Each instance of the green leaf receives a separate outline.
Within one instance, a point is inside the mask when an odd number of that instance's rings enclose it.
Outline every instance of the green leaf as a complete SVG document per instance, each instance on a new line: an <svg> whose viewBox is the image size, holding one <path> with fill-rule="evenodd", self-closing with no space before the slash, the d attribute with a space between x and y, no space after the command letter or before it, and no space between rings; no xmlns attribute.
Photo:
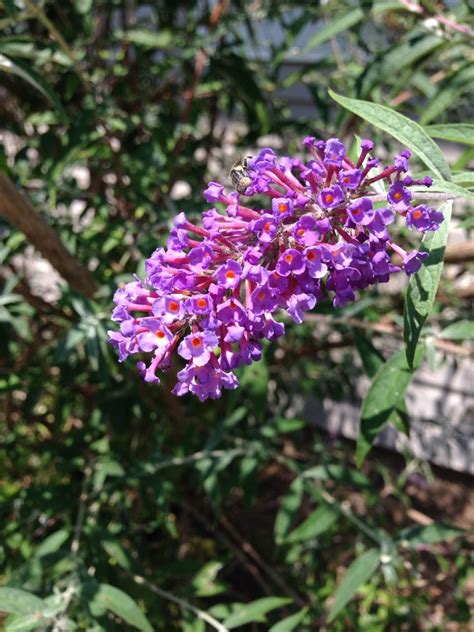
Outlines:
<svg viewBox="0 0 474 632"><path fill-rule="evenodd" d="M43 557L52 553L55 553L66 542L69 537L69 532L65 529L61 529L48 536L38 547L34 555L35 558Z"/></svg>
<svg viewBox="0 0 474 632"><path fill-rule="evenodd" d="M16 615L8 618L5 622L5 627L2 628L3 632L26 632L30 631L35 632L46 629L45 622L42 622L40 616L37 614L28 614L26 615Z"/></svg>
<svg viewBox="0 0 474 632"><path fill-rule="evenodd" d="M153 628L147 618L132 598L121 590L108 584L99 584L98 590L93 597L93 604L97 604L104 607L119 617L124 621L129 624L144 632L153 632Z"/></svg>
<svg viewBox="0 0 474 632"><path fill-rule="evenodd" d="M275 520L274 530L275 538L277 543L281 542L288 533L292 524L295 519L301 504L303 496L303 488L304 486L302 478L297 477L291 484L286 494L281 501L280 507Z"/></svg>
<svg viewBox="0 0 474 632"><path fill-rule="evenodd" d="M304 479L323 480L331 480L336 482L340 485L346 485L358 487L367 488L371 486L370 481L363 473L340 464L330 464L326 465L318 465L304 471L301 475Z"/></svg>
<svg viewBox="0 0 474 632"><path fill-rule="evenodd" d="M321 534L331 527L336 521L340 515L336 510L327 505L322 505L314 511L297 527L289 534L285 541L287 543L292 543L304 541L318 537Z"/></svg>
<svg viewBox="0 0 474 632"><path fill-rule="evenodd" d="M474 187L474 172L468 171L462 171L453 174L453 182L464 187Z"/></svg>
<svg viewBox="0 0 474 632"><path fill-rule="evenodd" d="M129 42L145 48L153 48L151 49L165 48L169 46L173 43L175 36L172 30L160 30L159 32L143 29L134 29L127 31L124 36Z"/></svg>
<svg viewBox="0 0 474 632"><path fill-rule="evenodd" d="M441 180L433 179L432 185L428 188L424 186L415 186L409 189L413 192L415 199L417 191L421 193L425 192L448 193L453 199L457 198L474 199L474 193L465 188L454 183Z"/></svg>
<svg viewBox="0 0 474 632"><path fill-rule="evenodd" d="M360 587L370 579L377 569L380 563L380 549L372 548L359 557L351 564L346 573L344 578L334 594L334 600L327 619L328 623L332 622L346 605L355 595L358 591Z"/></svg>
<svg viewBox="0 0 474 632"><path fill-rule="evenodd" d="M353 113L386 132L413 151L440 179L451 180L451 175L449 167L441 151L437 145L428 135L420 125L399 113L388 107L366 101L344 97L329 90L330 96L338 103Z"/></svg>
<svg viewBox="0 0 474 632"><path fill-rule="evenodd" d="M352 334L353 340L357 350L365 372L368 377L373 378L376 373L385 361L383 356L374 346L366 333L354 327Z"/></svg>
<svg viewBox="0 0 474 632"><path fill-rule="evenodd" d="M474 339L474 322L466 320L462 320L457 322L449 324L439 335L439 337L444 339L457 340Z"/></svg>
<svg viewBox="0 0 474 632"><path fill-rule="evenodd" d="M356 449L356 462L359 467L363 463L377 436L388 422L399 404L412 377L412 371L408 364L406 356L405 349L401 349L389 358L385 364L377 372L362 405L361 414L361 420ZM423 358L423 348L420 344L417 350L414 369L418 367Z"/></svg>
<svg viewBox="0 0 474 632"><path fill-rule="evenodd" d="M224 628L233 629L252 622L265 622L267 613L275 609L279 608L292 602L291 599L284 597L265 597L246 604L238 604L236 611L231 614L223 622Z"/></svg>
<svg viewBox="0 0 474 632"><path fill-rule="evenodd" d="M435 523L428 525L418 525L404 529L398 534L397 541L409 547L415 548L420 545L434 544L464 535L465 531L457 527L448 525L441 523Z"/></svg>
<svg viewBox="0 0 474 632"><path fill-rule="evenodd" d="M349 29L364 18L365 12L358 8L336 17L331 18L327 26L313 35L313 36L303 50L307 52L314 49L328 41L340 33Z"/></svg>
<svg viewBox="0 0 474 632"><path fill-rule="evenodd" d="M46 606L45 602L34 594L20 589L7 587L0 587L0 612L13 613L23 615L33 614L42 612Z"/></svg>
<svg viewBox="0 0 474 632"><path fill-rule="evenodd" d="M306 616L309 608L303 608L303 609L294 614L287 617L283 619L274 625L269 629L269 632L291 632L296 629L299 624L302 623Z"/></svg>
<svg viewBox="0 0 474 632"><path fill-rule="evenodd" d="M225 586L221 583L216 582L216 577L224 565L218 561L211 561L204 565L192 579L191 585L195 595L201 597L206 597L216 595L223 592L225 590Z"/></svg>
<svg viewBox="0 0 474 632"><path fill-rule="evenodd" d="M472 89L472 84L474 80L474 65L470 64L463 67L458 71L446 80L442 86L438 90L434 97L430 99L420 119L420 123L424 125L443 113L451 107L456 104L458 97L465 91Z"/></svg>
<svg viewBox="0 0 474 632"><path fill-rule="evenodd" d="M468 145L474 145L474 124L455 123L453 124L429 125L424 127L425 131L432 137Z"/></svg>
<svg viewBox="0 0 474 632"><path fill-rule="evenodd" d="M428 252L429 256L416 274L411 276L406 293L404 313L404 337L406 348L406 356L409 366L413 367L415 353L422 328L433 307L442 271L444 255L448 234L448 228L451 215L452 203L448 202L438 209L443 211L445 219L437 231L425 233L421 245L420 250Z"/></svg>
<svg viewBox="0 0 474 632"><path fill-rule="evenodd" d="M46 81L35 71L27 64L2 53L1 53L0 56L0 69L7 73L16 75L26 81L42 94L55 108L63 121L67 118L61 102L59 98Z"/></svg>

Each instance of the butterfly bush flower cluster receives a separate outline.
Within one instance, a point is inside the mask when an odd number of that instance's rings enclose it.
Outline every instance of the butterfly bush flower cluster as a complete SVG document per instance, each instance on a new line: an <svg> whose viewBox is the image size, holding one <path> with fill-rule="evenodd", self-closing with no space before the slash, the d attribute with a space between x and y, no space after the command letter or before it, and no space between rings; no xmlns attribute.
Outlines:
<svg viewBox="0 0 474 632"><path fill-rule="evenodd" d="M341 307L354 300L356 291L388 280L390 275L402 269L391 262L393 252L399 256L403 270L410 276L419 269L427 253L416 251L407 252L392 240L389 229L396 217L402 218L411 231L435 231L443 220L443 214L424 205L412 205L411 185L431 185L431 178L414 180L407 173L410 151L402 151L388 167L380 168L378 158L372 157L373 141L362 140L357 161L349 160L344 143L335 138L323 141L308 137L302 142L310 157L305 163L300 158L278 157L267 147L247 163L248 179L251 183L242 195L235 191L226 192L223 185L211 181L204 192L204 199L217 207L204 211L201 225L191 223L182 212L176 217L165 248L158 248L146 262L146 277L144 282L137 278L116 291L113 319L120 323L120 330L109 333L111 343L118 349L120 362L132 354L139 354L138 368L146 382L159 382L158 372L169 368L172 356L176 352L186 363L173 390L176 395L195 394L201 400L220 397L223 389L235 389L239 384L233 369L261 359L263 339L274 340L284 334L285 325L274 318L278 310L285 310L294 322L302 323L305 313L325 297L331 297L334 307Z"/></svg>

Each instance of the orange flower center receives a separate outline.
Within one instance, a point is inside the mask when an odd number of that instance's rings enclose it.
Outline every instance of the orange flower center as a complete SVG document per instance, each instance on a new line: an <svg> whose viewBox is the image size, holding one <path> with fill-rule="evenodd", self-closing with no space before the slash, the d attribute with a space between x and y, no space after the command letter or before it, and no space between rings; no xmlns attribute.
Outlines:
<svg viewBox="0 0 474 632"><path fill-rule="evenodd" d="M236 276L235 272L228 270L225 275L227 279L232 280L233 280Z"/></svg>
<svg viewBox="0 0 474 632"><path fill-rule="evenodd" d="M334 196L330 193L329 193L325 195L325 200L326 204L332 203L334 199Z"/></svg>
<svg viewBox="0 0 474 632"><path fill-rule="evenodd" d="M165 338L165 333L163 331L159 330L155 333L156 338L162 339Z"/></svg>
<svg viewBox="0 0 474 632"><path fill-rule="evenodd" d="M279 203L278 208L279 213L283 213L286 212L288 207L286 203Z"/></svg>
<svg viewBox="0 0 474 632"><path fill-rule="evenodd" d="M413 214L414 219L418 219L422 217L422 212L418 210L415 210Z"/></svg>
<svg viewBox="0 0 474 632"><path fill-rule="evenodd" d="M179 303L175 301L171 301L169 304L169 310L173 312L177 312L179 309Z"/></svg>
<svg viewBox="0 0 474 632"><path fill-rule="evenodd" d="M299 228L297 231L297 235L299 236L303 236L305 232L306 231L302 228Z"/></svg>
<svg viewBox="0 0 474 632"><path fill-rule="evenodd" d="M292 263L293 259L293 255L289 254L288 253L285 257L285 261L289 264Z"/></svg>
<svg viewBox="0 0 474 632"><path fill-rule="evenodd" d="M207 305L207 303L205 299L201 298L197 300L197 304L199 308L205 308Z"/></svg>
<svg viewBox="0 0 474 632"><path fill-rule="evenodd" d="M316 255L314 251L310 251L307 255L307 259L311 261L315 259Z"/></svg>
<svg viewBox="0 0 474 632"><path fill-rule="evenodd" d="M271 229L273 225L269 222L264 225L264 230L267 232L269 232Z"/></svg>
<svg viewBox="0 0 474 632"><path fill-rule="evenodd" d="M195 348L197 348L201 346L202 344L202 342L200 338L198 337L194 337L191 341L192 346Z"/></svg>
<svg viewBox="0 0 474 632"><path fill-rule="evenodd" d="M402 193L400 191L396 191L398 192L395 192L393 197L394 197L395 200L400 200L402 197Z"/></svg>

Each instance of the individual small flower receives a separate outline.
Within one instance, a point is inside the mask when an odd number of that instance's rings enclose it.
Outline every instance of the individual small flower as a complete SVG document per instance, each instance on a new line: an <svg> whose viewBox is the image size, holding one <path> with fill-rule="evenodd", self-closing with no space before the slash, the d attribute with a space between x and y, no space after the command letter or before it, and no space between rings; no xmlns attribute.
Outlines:
<svg viewBox="0 0 474 632"><path fill-rule="evenodd" d="M294 205L292 200L285 198L274 198L272 201L272 208L274 216L277 220L281 220L291 216L293 213L293 207Z"/></svg>
<svg viewBox="0 0 474 632"><path fill-rule="evenodd" d="M345 145L338 139L329 139L326 143L324 153L324 162L329 165L340 166L345 155Z"/></svg>
<svg viewBox="0 0 474 632"><path fill-rule="evenodd" d="M316 302L316 298L314 295L303 293L293 294L290 298L288 302L288 306L287 310L289 314L292 318L297 324L301 324L303 321L305 312L311 310L315 306Z"/></svg>
<svg viewBox="0 0 474 632"><path fill-rule="evenodd" d="M365 225L370 224L374 217L373 205L370 199L366 197L361 197L350 204L347 208L347 214L354 224L360 224Z"/></svg>
<svg viewBox="0 0 474 632"><path fill-rule="evenodd" d="M395 181L391 186L388 193L387 198L388 202L394 206L397 211L401 211L405 210L410 206L410 202L412 198L411 192L399 181Z"/></svg>
<svg viewBox="0 0 474 632"><path fill-rule="evenodd" d="M302 216L295 225L293 233L295 240L299 243L305 246L312 246L319 241L320 234L317 228L317 223L315 218L310 213Z"/></svg>
<svg viewBox="0 0 474 632"><path fill-rule="evenodd" d="M162 297L158 299L153 303L152 308L153 313L155 316L159 316L164 323L168 324L180 319L185 315L186 311L182 296L176 295L169 295L171 296Z"/></svg>
<svg viewBox="0 0 474 632"><path fill-rule="evenodd" d="M349 170L343 170L340 172L339 179L341 186L345 187L346 189L353 190L357 189L359 187L362 177L362 172L358 169L351 169Z"/></svg>
<svg viewBox="0 0 474 632"><path fill-rule="evenodd" d="M314 247L310 248L307 248L305 252L306 258L306 269L309 275L313 278L323 278L328 270L328 266L326 264L324 260L324 256L322 248L318 247Z"/></svg>
<svg viewBox="0 0 474 632"><path fill-rule="evenodd" d="M212 332L199 332L193 333L185 337L178 348L178 353L184 358L191 361L196 367L201 367L208 363L213 349L217 346L219 341L216 335Z"/></svg>
<svg viewBox="0 0 474 632"><path fill-rule="evenodd" d="M242 273L242 269L241 265L237 262L233 260L229 260L226 264L220 266L216 272L216 279L219 285L228 289L233 289L239 285L241 279Z"/></svg>
<svg viewBox="0 0 474 632"><path fill-rule="evenodd" d="M416 251L406 255L403 259L403 265L405 272L409 275L416 273L420 268L423 262L429 255L427 252L420 252Z"/></svg>
<svg viewBox="0 0 474 632"><path fill-rule="evenodd" d="M253 225L253 229L257 234L260 241L264 243L268 243L272 241L277 231L278 227L277 223L274 217L268 214L264 214L261 218L255 221Z"/></svg>
<svg viewBox="0 0 474 632"><path fill-rule="evenodd" d="M294 249L286 249L280 256L276 265L276 270L280 276L287 276L290 274L300 275L304 272L306 265L304 257L301 251Z"/></svg>
<svg viewBox="0 0 474 632"><path fill-rule="evenodd" d="M322 190L318 198L319 205L323 208L330 208L336 206L340 204L344 201L344 194L342 189L338 184L333 186L322 189Z"/></svg>
<svg viewBox="0 0 474 632"><path fill-rule="evenodd" d="M421 232L432 231L437 230L444 219L443 213L434 210L423 205L420 205L409 210L406 217L406 222L409 229L415 229Z"/></svg>
<svg viewBox="0 0 474 632"><path fill-rule="evenodd" d="M224 189L223 185L213 182L209 182L207 188L203 191L203 195L206 201L211 203L213 202L217 202L221 201L223 197Z"/></svg>

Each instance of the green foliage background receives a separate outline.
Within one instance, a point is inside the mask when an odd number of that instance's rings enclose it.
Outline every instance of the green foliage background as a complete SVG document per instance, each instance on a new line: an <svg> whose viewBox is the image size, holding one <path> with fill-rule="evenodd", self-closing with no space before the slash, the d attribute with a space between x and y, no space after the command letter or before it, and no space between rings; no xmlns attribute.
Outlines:
<svg viewBox="0 0 474 632"><path fill-rule="evenodd" d="M374 380L363 408L357 459L362 464L380 428L390 420L406 430L410 420L402 396L410 379L417 348L432 358L437 339L461 341L472 337L468 308L447 278L441 278L443 301L435 300L442 263L417 277L427 294L421 297L410 287L405 316L406 351L385 359L402 344L403 296L369 293L344 311L318 305L316 322L289 328L286 339L265 349L265 361L241 371L241 388L205 405L169 395L173 370L159 388L142 383L131 361L120 366L106 342L114 288L142 268L144 259L164 240L171 216L180 211L198 214L204 209L200 193L216 164L224 175L233 158L222 131L237 122L234 154L262 144L261 136L278 135L286 152L297 150L299 139L308 134L349 138L352 133L374 135L382 151L396 152L397 140L415 143L415 169L424 173L434 160L436 189L448 197L472 197L474 181L468 167L474 155L472 100L474 20L469 2L301 2L142 2L138 0L4 0L0 5L0 165L54 230L85 271L91 271L99 289L92 298L63 283L56 301L42 296L15 264L19 256L32 257L25 234L0 218L2 281L0 300L0 609L4 630L151 630L201 632L206 629L290 630L445 630L448 622L468 626L469 610L465 589L472 553L468 534L447 524L417 525L410 519L411 498L406 492L408 473L427 473L429 465L413 462L389 467L376 456L357 470L353 445L321 435L291 412L295 396L350 398L363 371ZM288 105L285 91L304 86L312 100L310 115L296 117ZM451 596L437 624L434 618L436 573L444 573ZM429 148L430 137L456 143L458 158L449 165ZM377 105L387 106L425 127L408 127L408 140L395 114L381 115ZM459 204L455 224L472 229L472 207ZM282 40L265 44L268 55L262 60L263 34L270 23ZM390 321L396 334L390 341L369 326ZM404 516L396 525L382 495L388 493ZM287 66L302 37L306 63ZM172 188L185 180L190 192L178 202ZM402 385L397 397L389 393L391 381ZM77 167L87 168L90 178L77 178ZM80 200L79 217L67 210Z"/></svg>

